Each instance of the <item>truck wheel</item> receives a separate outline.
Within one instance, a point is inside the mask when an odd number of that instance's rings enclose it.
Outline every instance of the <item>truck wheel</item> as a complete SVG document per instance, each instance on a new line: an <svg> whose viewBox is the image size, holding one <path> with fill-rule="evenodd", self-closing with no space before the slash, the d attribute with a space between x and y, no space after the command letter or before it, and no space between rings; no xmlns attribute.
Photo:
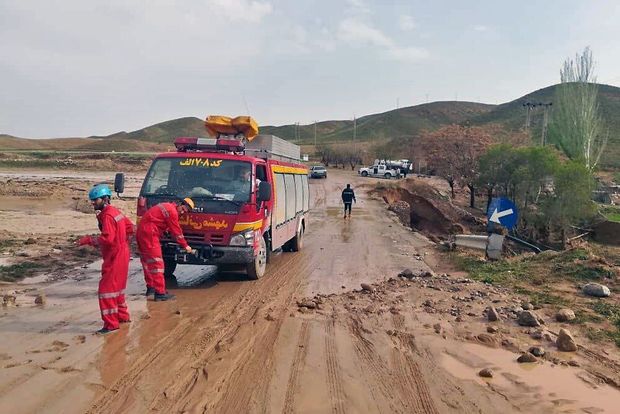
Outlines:
<svg viewBox="0 0 620 414"><path fill-rule="evenodd" d="M290 242L290 250L294 252L300 251L303 246L303 228L302 226L296 235Z"/></svg>
<svg viewBox="0 0 620 414"><path fill-rule="evenodd" d="M384 177L387 179L390 179L391 178L391 174L389 173L385 173Z"/></svg>
<svg viewBox="0 0 620 414"><path fill-rule="evenodd" d="M174 258L164 258L164 276L165 278L169 278L174 277L174 271L176 270L177 264Z"/></svg>
<svg viewBox="0 0 620 414"><path fill-rule="evenodd" d="M368 176L368 172L366 171L362 171L361 175L364 177L367 177Z"/></svg>
<svg viewBox="0 0 620 414"><path fill-rule="evenodd" d="M260 278L265 274L267 257L267 250L265 240L261 236L259 243L259 249L257 254L252 263L248 264L246 268L247 274L249 279L256 280Z"/></svg>

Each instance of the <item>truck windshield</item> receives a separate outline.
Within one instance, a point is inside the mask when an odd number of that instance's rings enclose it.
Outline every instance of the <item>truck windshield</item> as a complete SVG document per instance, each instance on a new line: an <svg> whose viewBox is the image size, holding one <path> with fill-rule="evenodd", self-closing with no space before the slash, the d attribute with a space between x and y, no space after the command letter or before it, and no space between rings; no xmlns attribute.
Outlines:
<svg viewBox="0 0 620 414"><path fill-rule="evenodd" d="M214 158L193 157L189 156L182 158L162 158L154 161L146 177L140 194L145 197L178 198L191 197L198 207L213 207L214 203L223 204L228 206L216 208L217 212L228 212L233 213L237 206L250 200L251 189L251 163L247 162ZM206 208L207 211L215 212L213 208Z"/></svg>

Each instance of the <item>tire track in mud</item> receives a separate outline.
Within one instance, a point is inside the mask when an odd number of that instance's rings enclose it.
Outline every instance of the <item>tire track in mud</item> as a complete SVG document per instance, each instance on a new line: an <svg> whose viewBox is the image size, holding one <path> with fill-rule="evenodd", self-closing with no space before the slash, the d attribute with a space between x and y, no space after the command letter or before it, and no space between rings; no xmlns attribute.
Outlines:
<svg viewBox="0 0 620 414"><path fill-rule="evenodd" d="M403 354L399 349L395 348L392 351L392 367L396 369L396 374L399 379L396 383L403 395L410 395L418 398L410 398L413 413L422 413L439 414L435 406L427 385L422 378L423 376L422 372L417 364L409 354Z"/></svg>
<svg viewBox="0 0 620 414"><path fill-rule="evenodd" d="M301 369L303 366L307 355L309 343L309 322L305 319L302 323L299 334L297 345L292 363L290 368L289 377L287 384L287 389L283 409L283 413L288 414L292 414L294 410L295 397L299 383L299 376Z"/></svg>
<svg viewBox="0 0 620 414"><path fill-rule="evenodd" d="M300 274L308 271L310 264L299 264L303 259L292 255L283 257L258 286L248 283L248 288L237 294L237 300L233 301L227 298L216 315L209 315L191 323L195 327L212 319L218 320L219 327L214 327L201 337L190 340L185 355L177 357L184 362L178 366L169 374L159 393L146 398L151 409L167 412L187 411L242 412L247 411L251 402L258 402L258 411L267 412L267 390L273 367L273 359L270 353L274 345L287 312L287 307L300 284ZM276 315L275 321L269 323L263 332L253 332L247 336L247 343L241 342L243 349L234 354L230 372L216 384L210 379L207 366L212 358L224 355L227 345L231 345L241 330L253 329L259 317L258 313L265 302L270 300L274 301L272 314ZM216 387L221 384L212 394L205 391L211 388Z"/></svg>
<svg viewBox="0 0 620 414"><path fill-rule="evenodd" d="M327 380L331 403L331 412L334 414L343 414L346 412L344 404L346 397L343 387L341 376L341 369L338 360L338 356L337 347L335 339L335 321L330 319L325 322L325 357L327 368Z"/></svg>
<svg viewBox="0 0 620 414"><path fill-rule="evenodd" d="M164 337L157 342L144 354L135 360L127 370L101 395L95 401L87 412L92 414L114 412L124 412L131 403L136 400L141 400L146 404L148 400L148 395L141 395L140 379L147 376L161 377L161 369L157 369L157 359L168 353L180 353L177 349L179 343L185 338L195 333L195 327L201 324L206 318L211 319L214 315L204 314L200 316L183 320ZM218 336L216 332L220 331L222 327L216 327L208 332L208 337L214 337ZM214 308L226 298L222 294L222 298L213 305ZM148 372L155 371L154 375ZM138 394L137 399L133 394Z"/></svg>
<svg viewBox="0 0 620 414"><path fill-rule="evenodd" d="M356 317L350 317L349 322L349 329L352 334L352 341L356 354L360 360L360 368L368 379L372 379L376 386L368 385L373 398L378 404L381 396L386 397L391 413L402 412L399 408L405 405L394 392L393 388L389 386L390 382L386 381L391 376L386 366L388 365L376 353L373 344L363 336L362 332L361 321ZM377 395L378 391L382 395Z"/></svg>
<svg viewBox="0 0 620 414"><path fill-rule="evenodd" d="M353 337L354 348L358 356L363 363L361 367L375 383L378 389L387 400L391 412L398 413L434 414L438 413L426 384L422 379L423 373L410 355L403 355L401 349L392 349L390 356L391 368L376 351L374 344L363 335L361 321L356 317L351 317L349 321L349 327Z"/></svg>
<svg viewBox="0 0 620 414"><path fill-rule="evenodd" d="M269 289L279 293L275 296L278 302L274 307L275 321L270 323L262 336L252 333L252 343L247 352L242 352L234 371L226 379L227 388L223 391L223 395L213 406L213 412L228 412L232 413L247 412L251 402L258 406L252 406L253 411L269 413L268 402L269 404L268 391L274 371L274 364L276 356L272 353L288 311L288 307L303 281L301 276L308 273L314 265L314 258L291 256L291 260L281 266L278 278L273 280L274 289ZM240 395L238 390L250 390L247 393ZM259 294L257 299L261 299ZM208 408L204 404L204 409Z"/></svg>
<svg viewBox="0 0 620 414"><path fill-rule="evenodd" d="M393 325L396 330L401 330L404 328L405 324L405 319L403 315L397 314L392 314L392 319Z"/></svg>

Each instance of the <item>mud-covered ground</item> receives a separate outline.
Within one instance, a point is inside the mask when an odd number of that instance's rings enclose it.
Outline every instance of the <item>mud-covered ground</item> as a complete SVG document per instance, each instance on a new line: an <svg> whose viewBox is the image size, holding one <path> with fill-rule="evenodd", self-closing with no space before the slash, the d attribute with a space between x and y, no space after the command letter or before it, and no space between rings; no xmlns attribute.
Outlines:
<svg viewBox="0 0 620 414"><path fill-rule="evenodd" d="M508 289L472 280L466 273L457 272L428 238L403 226L398 214L387 210L383 195L374 191L377 180L358 178L348 171L330 171L328 180L310 180L313 206L302 252L276 254L264 278L249 282L239 273L216 274L211 267L178 266L175 302L157 303L146 300L139 260L132 258L127 293L133 322L105 338L91 334L100 327L96 290L100 263L93 252L76 249L71 243L79 235L97 231L95 218L84 199L90 184L113 179L113 174L0 175L0 229L3 234L1 266L29 262L41 265L31 271L48 270L38 277L0 284L1 294L15 297L15 304L0 309L0 408L11 413L56 413L231 412L437 413L554 412L615 413L620 405L620 354L611 343L594 343L574 332L573 325L554 322L555 307L542 304L536 311L545 325L532 328L518 326L515 315L528 297ZM340 192L348 181L356 187L358 200L350 220L341 218ZM554 342L561 327L571 329L579 346L578 352L558 352ZM139 173L128 178L128 199L113 201L131 216L135 208L135 195L142 178ZM515 360L532 346L543 347L546 354L533 363L519 364ZM486 309L492 305L499 311L499 321L488 322ZM492 379L477 376L483 367L492 370ZM35 305L35 296L45 293L45 305Z"/></svg>

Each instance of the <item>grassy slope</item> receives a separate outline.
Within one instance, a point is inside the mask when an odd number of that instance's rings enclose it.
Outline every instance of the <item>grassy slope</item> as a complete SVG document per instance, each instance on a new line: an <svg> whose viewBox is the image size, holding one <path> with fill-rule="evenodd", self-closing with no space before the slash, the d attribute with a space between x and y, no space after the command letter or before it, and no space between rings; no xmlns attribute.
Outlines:
<svg viewBox="0 0 620 414"><path fill-rule="evenodd" d="M510 102L496 106L469 102L436 102L398 109L357 118L356 140L360 142L385 142L397 138L414 136L424 129L432 130L448 124L468 122L474 125L499 124L510 130L517 130L523 127L525 120L524 102L546 102L553 101L555 86L551 86L536 91ZM160 123L132 132L121 132L105 137L96 137L68 139L28 140L0 134L0 151L7 149L40 150L64 150L75 149L129 151L142 151L155 150L154 148L137 145L135 141L170 145L172 138L179 136L205 136L204 124L202 120L194 117L186 117ZM607 85L600 85L600 108L609 128L609 143L603 159L604 166L620 168L620 95L620 88ZM353 120L333 120L317 123L317 143L327 142L334 143L350 141L353 137ZM260 127L260 133L276 135L305 145L314 143L314 124L299 126L297 130L299 139L296 141L296 125L270 126ZM539 140L542 121L542 110L538 108L532 113L532 135L536 141Z"/></svg>
<svg viewBox="0 0 620 414"><path fill-rule="evenodd" d="M474 125L482 125L492 123L500 124L509 129L517 130L523 127L526 119L526 111L522 103L529 102L553 102L556 85L533 92L510 102L499 105L491 111L472 118L470 122ZM620 169L620 116L620 88L608 85L599 85L599 107L609 130L609 142L602 161L604 165ZM536 142L540 140L543 116L543 108L536 108L532 113L532 134Z"/></svg>
<svg viewBox="0 0 620 414"><path fill-rule="evenodd" d="M465 102L434 102L432 103L403 108L382 113L365 116L356 120L356 139L360 141L379 141L397 137L415 135L425 129L434 129L443 125L463 122L469 118L485 113L493 109L493 105ZM351 140L353 136L354 121L329 121L317 123L317 142L333 142ZM289 140L295 140L295 125L286 125L282 126L262 126L260 132L266 134L273 134ZM314 124L298 126L299 143L311 144L314 140Z"/></svg>

